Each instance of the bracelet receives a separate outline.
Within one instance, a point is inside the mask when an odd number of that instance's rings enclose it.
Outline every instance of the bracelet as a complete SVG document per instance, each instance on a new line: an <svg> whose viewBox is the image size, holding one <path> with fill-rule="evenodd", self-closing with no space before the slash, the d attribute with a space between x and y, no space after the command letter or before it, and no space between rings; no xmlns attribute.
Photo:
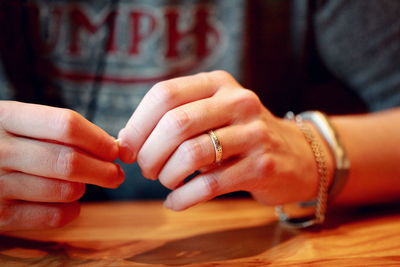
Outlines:
<svg viewBox="0 0 400 267"><path fill-rule="evenodd" d="M307 216L291 218L285 213L283 206L277 206L275 209L279 219L287 225L296 228L302 228L309 227L316 224L320 224L324 222L328 198L328 183L326 158L322 146L314 135L311 129L307 125L303 123L303 119L301 115L294 116L293 112L288 112L284 118L295 121L297 125L302 132L305 138L309 144L313 152L316 163L319 176L319 188L317 197L314 201L296 203L300 207L315 206L315 212L313 216Z"/></svg>
<svg viewBox="0 0 400 267"><path fill-rule="evenodd" d="M350 162L348 158L345 150L335 129L328 118L324 113L317 111L308 111L299 114L303 119L312 122L315 126L328 145L331 153L335 161L335 168L332 185L329 190L329 198L331 199L339 194L343 188L346 183L348 175L350 168Z"/></svg>
<svg viewBox="0 0 400 267"><path fill-rule="evenodd" d="M312 122L326 142L329 146L330 152L333 156L335 161L335 168L332 185L327 189L328 185L321 178L318 196L315 200L308 202L301 202L295 204L300 208L315 206L315 213L313 216L309 216L297 218L290 218L284 211L282 206L275 207L277 214L280 220L290 226L298 228L302 228L311 226L315 224L321 224L324 220L328 201L341 192L347 180L350 167L350 163L345 150L341 143L337 133L327 117L324 113L317 111L307 111L296 116L290 111L286 116L287 119L295 119L298 125L305 135L307 135L299 122L298 121L306 120ZM318 162L317 157L316 150L312 148L317 162ZM305 137L312 147L313 146L309 138Z"/></svg>

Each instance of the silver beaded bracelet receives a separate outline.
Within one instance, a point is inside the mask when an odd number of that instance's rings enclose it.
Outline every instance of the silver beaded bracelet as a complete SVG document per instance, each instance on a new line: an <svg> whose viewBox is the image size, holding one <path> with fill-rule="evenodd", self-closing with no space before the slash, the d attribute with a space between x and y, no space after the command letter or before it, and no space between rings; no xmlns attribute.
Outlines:
<svg viewBox="0 0 400 267"><path fill-rule="evenodd" d="M286 214L283 206L277 206L275 210L280 221L289 226L297 228L304 228L323 223L325 219L325 215L327 207L328 200L339 193L343 187L347 179L350 164L343 147L340 142L337 134L326 115L318 111L307 111L296 116L291 112L287 112L285 119L294 120L303 133L313 152L316 162L320 181L317 198L308 202L300 202L295 204L299 208L314 207L314 214L300 217L293 217ZM335 160L335 169L332 186L329 186L327 177L326 160L321 145L317 140L310 129L303 123L303 120L309 121L314 124L317 129L328 145Z"/></svg>

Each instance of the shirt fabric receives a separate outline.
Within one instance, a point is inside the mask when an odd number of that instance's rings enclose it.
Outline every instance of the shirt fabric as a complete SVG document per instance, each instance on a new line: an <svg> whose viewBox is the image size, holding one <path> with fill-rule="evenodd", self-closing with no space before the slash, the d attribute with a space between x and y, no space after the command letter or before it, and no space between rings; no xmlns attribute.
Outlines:
<svg viewBox="0 0 400 267"><path fill-rule="evenodd" d="M145 94L156 82L175 77L219 69L228 71L245 86L257 92L262 100L274 113L279 115L288 110L300 111L311 108L321 109L331 113L369 110L376 111L400 105L400 2L395 0L345 0L317 1L297 0L293 1L255 0L74 0L32 0L28 1L0 1L0 31L4 37L0 44L0 99L13 99L67 107L77 111L115 137L125 124ZM122 199L163 197L169 192L158 183L141 178L138 165L123 165L127 175L126 181L117 191L90 187L88 197L94 199L114 198Z"/></svg>

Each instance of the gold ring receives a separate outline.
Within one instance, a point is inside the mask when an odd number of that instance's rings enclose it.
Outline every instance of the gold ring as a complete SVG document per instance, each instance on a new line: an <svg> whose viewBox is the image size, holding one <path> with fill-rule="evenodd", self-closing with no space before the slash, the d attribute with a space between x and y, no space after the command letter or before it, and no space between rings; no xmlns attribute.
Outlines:
<svg viewBox="0 0 400 267"><path fill-rule="evenodd" d="M211 139L215 152L215 163L218 164L222 159L223 151L222 146L219 139L218 138L216 134L213 130L209 130L211 131L208 131L208 134Z"/></svg>

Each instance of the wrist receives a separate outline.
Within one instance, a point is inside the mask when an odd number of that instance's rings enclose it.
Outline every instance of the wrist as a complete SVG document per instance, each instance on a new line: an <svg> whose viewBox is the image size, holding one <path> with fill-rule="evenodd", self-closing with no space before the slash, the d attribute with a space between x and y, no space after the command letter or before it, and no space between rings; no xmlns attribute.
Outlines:
<svg viewBox="0 0 400 267"><path fill-rule="evenodd" d="M305 138L303 133L294 120L282 120L291 131L285 131L289 134L286 138L294 164L293 165L293 178L299 180L295 183L299 185L297 191L299 192L294 196L290 196L291 202L306 202L311 201L318 196L319 180L318 169L315 160L314 154L309 144ZM308 126L310 122L304 122ZM315 129L313 129L313 133L315 133Z"/></svg>
<svg viewBox="0 0 400 267"><path fill-rule="evenodd" d="M285 211L283 206L277 206L276 210L280 220L293 227L302 228L323 223L325 219L325 214L327 209L329 193L337 191L345 180L349 165L346 165L347 161L345 152L339 141L335 131L329 121L323 113L315 111L316 112L305 112L296 116L291 112L287 112L286 119L294 121L303 134L305 139L308 143L309 147L313 154L318 176L318 192L316 197L313 201L295 203L299 208L308 207L315 207L315 211L314 215L306 216L288 216ZM330 185L334 182L333 186Z"/></svg>

